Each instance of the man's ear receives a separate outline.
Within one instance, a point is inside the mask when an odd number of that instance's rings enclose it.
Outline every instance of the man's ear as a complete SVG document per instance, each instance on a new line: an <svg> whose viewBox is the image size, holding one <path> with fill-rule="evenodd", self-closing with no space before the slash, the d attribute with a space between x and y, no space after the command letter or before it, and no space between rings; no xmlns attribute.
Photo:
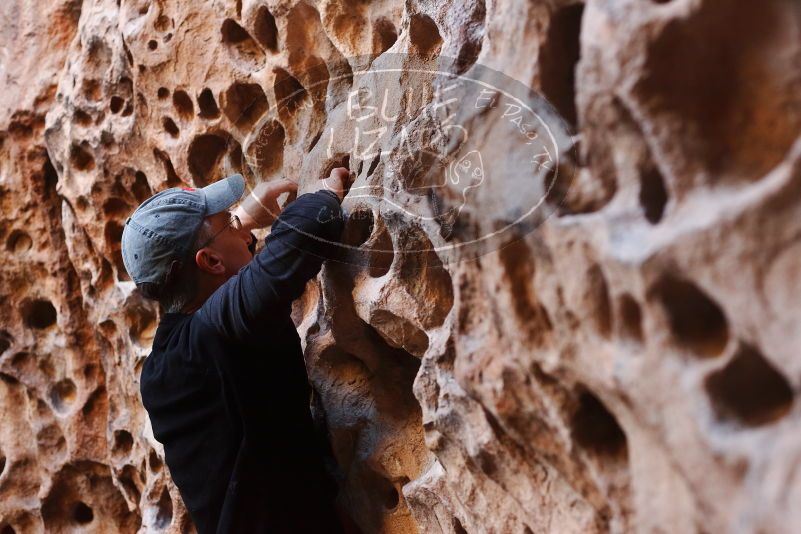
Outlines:
<svg viewBox="0 0 801 534"><path fill-rule="evenodd" d="M195 254L195 261L199 270L213 275L220 275L224 274L226 269L223 263L221 255L209 248L202 248Z"/></svg>

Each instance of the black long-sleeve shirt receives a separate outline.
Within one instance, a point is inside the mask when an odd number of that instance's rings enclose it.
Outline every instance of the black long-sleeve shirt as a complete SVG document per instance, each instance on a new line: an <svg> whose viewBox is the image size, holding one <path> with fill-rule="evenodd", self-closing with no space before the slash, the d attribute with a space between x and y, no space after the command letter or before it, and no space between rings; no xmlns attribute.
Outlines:
<svg viewBox="0 0 801 534"><path fill-rule="evenodd" d="M325 258L330 257L342 231L343 217L337 196L328 190L299 196L275 221L262 249L251 262L217 289L195 313L165 313L155 334L153 348L142 369L140 389L143 403L150 417L156 439L164 445L166 462L199 533L221 532L337 532L332 509L333 485L325 474L309 408L310 391L299 337L290 317L291 303L303 293L306 282L317 274Z"/></svg>

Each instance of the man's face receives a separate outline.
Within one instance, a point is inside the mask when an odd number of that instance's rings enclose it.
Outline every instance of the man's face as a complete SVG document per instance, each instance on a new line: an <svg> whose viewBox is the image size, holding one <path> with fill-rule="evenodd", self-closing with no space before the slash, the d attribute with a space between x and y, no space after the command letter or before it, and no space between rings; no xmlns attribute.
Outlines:
<svg viewBox="0 0 801 534"><path fill-rule="evenodd" d="M231 223L231 211L225 211L206 218L211 224L212 231L211 235L216 236L205 248L211 249L219 255L226 269L226 277L232 276L251 261L253 257L247 247L251 240L250 233L244 229L236 230Z"/></svg>

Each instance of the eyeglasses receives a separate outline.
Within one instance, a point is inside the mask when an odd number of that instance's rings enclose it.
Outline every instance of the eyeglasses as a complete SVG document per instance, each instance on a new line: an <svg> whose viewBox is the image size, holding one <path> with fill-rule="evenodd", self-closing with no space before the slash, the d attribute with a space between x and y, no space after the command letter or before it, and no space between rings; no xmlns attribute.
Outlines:
<svg viewBox="0 0 801 534"><path fill-rule="evenodd" d="M230 227L236 231L240 231L242 229L242 225L241 221L237 215L229 213L230 219L228 223L220 230L198 247L198 250L203 248L207 246L219 235Z"/></svg>

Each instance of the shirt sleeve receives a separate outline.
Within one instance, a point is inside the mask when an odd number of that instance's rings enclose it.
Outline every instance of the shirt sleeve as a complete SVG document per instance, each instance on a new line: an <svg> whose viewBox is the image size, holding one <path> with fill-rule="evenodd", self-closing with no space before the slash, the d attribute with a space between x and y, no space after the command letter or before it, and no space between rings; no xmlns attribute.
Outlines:
<svg viewBox="0 0 801 534"><path fill-rule="evenodd" d="M287 207L273 224L270 233L265 239L265 245L250 263L229 279L208 298L198 312L199 317L227 337L244 341L264 331L265 323L275 314L284 313L290 304L303 293L306 283L318 273L324 260L330 258L336 251L344 223L342 210L336 193L324 190L302 195Z"/></svg>

